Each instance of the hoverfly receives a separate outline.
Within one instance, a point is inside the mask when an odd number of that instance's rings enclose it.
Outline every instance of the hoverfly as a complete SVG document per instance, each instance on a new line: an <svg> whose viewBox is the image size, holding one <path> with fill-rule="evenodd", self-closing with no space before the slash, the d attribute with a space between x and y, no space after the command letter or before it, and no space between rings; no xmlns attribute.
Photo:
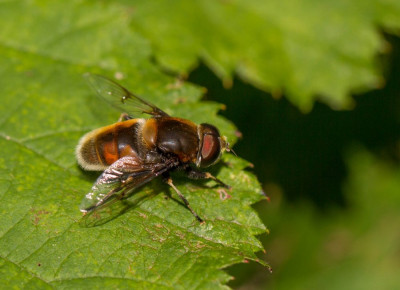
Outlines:
<svg viewBox="0 0 400 290"><path fill-rule="evenodd" d="M84 213L88 213L108 205L112 200L125 198L140 186L159 176L175 191L198 221L203 221L190 205L186 198L173 183L169 173L174 170L183 170L190 179L211 179L218 183L226 188L231 188L208 172L201 172L196 168L204 168L214 164L219 160L223 151L230 151L226 138L220 135L218 130L215 126L205 123L198 125L188 120L170 116L154 105L144 100L108 78L99 75L85 74L86 78L101 98L122 111L130 110L130 114L122 113L117 123L94 130L88 133L81 138L76 149L76 156L79 164L84 170L103 171L81 203L80 210ZM137 111L150 115L149 119L139 118L133 118L132 113Z"/></svg>

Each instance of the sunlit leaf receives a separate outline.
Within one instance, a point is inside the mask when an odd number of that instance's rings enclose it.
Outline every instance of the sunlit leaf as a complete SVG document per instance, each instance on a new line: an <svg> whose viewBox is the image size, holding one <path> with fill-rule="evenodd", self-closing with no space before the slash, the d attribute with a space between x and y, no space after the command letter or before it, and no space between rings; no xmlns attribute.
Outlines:
<svg viewBox="0 0 400 290"><path fill-rule="evenodd" d="M245 169L249 163L228 154L221 163L212 169L213 173L234 188L227 198L213 182L194 182L175 174L175 183L200 215L207 221L201 225L161 180L156 180L139 190L123 204L115 204L117 210L106 216L83 218L78 206L99 173L93 174L83 172L77 165L73 151L80 137L90 130L116 121L120 114L98 98L81 76L88 71L119 78L124 85L171 114L190 119L196 122L209 122L219 127L222 133L235 141L233 125L216 114L222 105L211 103L199 102L203 89L182 82L165 75L151 62L152 51L148 42L130 30L124 9L103 1L1 1L0 6L0 93L1 97L0 114L0 213L0 278L2 285L24 288L62 287L71 289L100 287L109 288L221 288L231 278L221 269L245 259L257 260L255 253L263 248L255 235L265 233L266 229L250 205L262 199L260 187L255 177Z"/></svg>

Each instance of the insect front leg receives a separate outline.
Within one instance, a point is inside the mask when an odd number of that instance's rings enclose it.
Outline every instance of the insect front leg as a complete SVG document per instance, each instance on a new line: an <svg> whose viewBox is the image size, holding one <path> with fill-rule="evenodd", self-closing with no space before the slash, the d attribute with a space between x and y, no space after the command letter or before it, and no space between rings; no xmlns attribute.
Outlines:
<svg viewBox="0 0 400 290"><path fill-rule="evenodd" d="M170 186L171 186L181 199L184 203L186 206L201 224L202 222L203 224L204 220L200 218L198 214L192 209L189 203L185 197L173 183L172 178L167 175L164 176L164 181Z"/></svg>
<svg viewBox="0 0 400 290"><path fill-rule="evenodd" d="M228 185L223 182L208 172L204 172L198 171L192 168L193 167L188 167L186 171L188 177L192 179L211 179L213 180L222 186L228 189L231 189L231 186Z"/></svg>

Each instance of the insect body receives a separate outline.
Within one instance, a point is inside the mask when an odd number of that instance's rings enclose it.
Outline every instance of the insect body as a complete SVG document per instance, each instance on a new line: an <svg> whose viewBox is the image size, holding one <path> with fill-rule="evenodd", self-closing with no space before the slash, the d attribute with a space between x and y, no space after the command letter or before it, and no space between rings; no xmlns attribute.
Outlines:
<svg viewBox="0 0 400 290"><path fill-rule="evenodd" d="M137 188L158 176L162 176L166 183L172 187L198 220L203 221L190 206L187 200L174 185L168 172L178 169L184 170L189 178L197 179L202 178L213 179L221 185L228 188L230 187L207 172L199 171L192 167L207 167L217 162L224 150L230 150L226 138L220 135L217 128L209 124L202 124L198 125L188 120L170 116L160 109L137 96L113 81L99 75L87 75L89 81L101 97L120 109L128 109L151 115L150 119L138 118L134 119L124 112L117 123L91 131L82 137L77 147L76 152L78 162L85 170L103 171L88 194L84 198L80 208L82 212L90 212L108 204L111 200L124 198Z"/></svg>

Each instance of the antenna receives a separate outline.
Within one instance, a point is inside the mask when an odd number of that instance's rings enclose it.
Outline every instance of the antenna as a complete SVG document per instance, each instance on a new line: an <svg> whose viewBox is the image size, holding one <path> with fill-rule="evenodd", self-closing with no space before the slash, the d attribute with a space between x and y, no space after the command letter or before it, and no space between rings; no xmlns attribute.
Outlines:
<svg viewBox="0 0 400 290"><path fill-rule="evenodd" d="M226 147L225 148L227 152L231 152L233 154L237 157L237 155L233 149L229 147L230 145L227 141L226 143Z"/></svg>

